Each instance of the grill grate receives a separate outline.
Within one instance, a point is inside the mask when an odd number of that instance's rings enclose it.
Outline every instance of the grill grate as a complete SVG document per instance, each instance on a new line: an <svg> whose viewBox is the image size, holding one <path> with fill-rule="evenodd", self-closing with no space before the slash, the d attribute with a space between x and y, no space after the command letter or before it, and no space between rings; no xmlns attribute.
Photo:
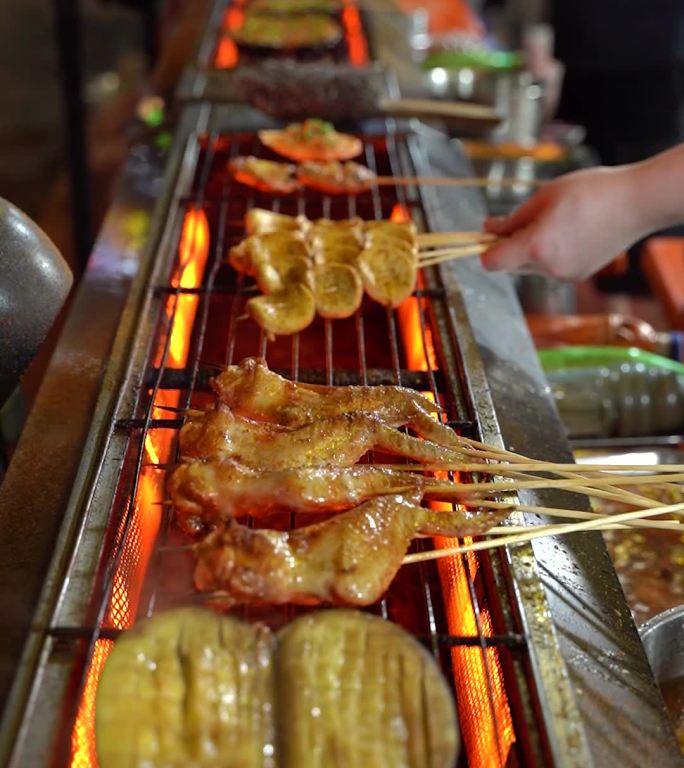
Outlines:
<svg viewBox="0 0 684 768"><path fill-rule="evenodd" d="M432 394L461 433L478 436L463 382L445 380L432 344L434 310L446 301L432 270L411 300L395 312L366 300L353 319L332 322L319 319L301 334L271 342L252 322L241 319L245 302L255 288L222 262L227 249L244 236L244 214L253 205L314 218L385 218L407 212L421 230L427 226L418 188L381 188L356 197L332 198L306 192L287 198L272 197L236 184L226 171L227 159L241 153L269 156L252 134L199 136L197 167L189 196L178 199L174 235L176 258L164 284L149 286L151 312L156 313L156 330L133 413L114 422L115 430L129 438L85 623L81 626L55 624L51 636L74 652L73 671L58 736L57 764L80 765L94 759L92 739L93 702L99 670L115 637L138 618L178 605L205 601L192 587L192 553L172 522L164 497L164 478L176 459L175 440L185 409L206 407L213 401L207 381L215 371L248 355L266 357L270 367L296 380L314 383L401 384ZM516 620L516 612L501 586L499 555L471 555L401 568L385 597L369 609L400 624L431 649L454 688L465 744L459 766L536 764L529 733L542 731L542 724L525 703L534 698L529 679L520 673L527 660L526 639ZM399 132L384 136L363 136L367 165L383 175L415 175L409 138ZM279 627L298 612L296 608L247 607L241 615ZM406 343L406 310L410 314L424 370L417 370ZM199 248L207 262L202 274L188 277ZM177 332L189 323L184 353L176 350ZM465 618L457 632L449 619L454 610ZM281 528L284 521L263 519L261 525ZM414 542L413 551L432 546L424 540Z"/></svg>

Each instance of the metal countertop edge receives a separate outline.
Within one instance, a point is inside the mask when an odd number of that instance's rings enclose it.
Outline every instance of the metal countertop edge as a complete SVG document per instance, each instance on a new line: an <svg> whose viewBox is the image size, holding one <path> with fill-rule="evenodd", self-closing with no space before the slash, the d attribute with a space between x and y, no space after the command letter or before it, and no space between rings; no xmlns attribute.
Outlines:
<svg viewBox="0 0 684 768"><path fill-rule="evenodd" d="M58 601L90 493L102 459L99 448L112 426L106 415L113 413L120 394L117 383L122 377L129 360L128 347L135 334L139 305L143 301L157 246L166 228L166 213L175 190L174 180L180 171L189 136L206 122L211 107L205 106L184 110L169 154L153 179L147 166L143 175L131 156L124 167L114 199L102 227L47 372L0 490L0 605L11 599L36 607L22 627L11 626L12 631L21 630L23 637L20 647L2 648L0 663L4 670L14 662L14 675L0 675L0 703L3 717L0 726L0 765L8 765L22 728L21 720L33 687L31 680L44 649L47 627ZM64 366L90 352L98 364L80 378L82 411L77 425L65 424L68 438L76 442L76 452L55 466L49 482L56 490L50 494L51 505L32 508L25 500L27 470L34 461L34 441L50 400L60 401L65 410L79 407L63 391ZM93 312L93 303L100 299L104 284L109 290L111 302L97 348L89 349L82 320ZM121 216L127 210L151 217L146 235L129 251L120 248ZM8 593L9 578L18 566L26 566L27 557L40 579L28 579L20 595ZM26 536L17 538L17 531L10 532L12 539L5 543L4 515L8 508L22 507ZM46 456L60 448L50 443L50 432L40 446ZM149 194L135 195L133 191L141 180L150 185ZM38 563L29 556L41 545L48 548L49 559L40 550ZM58 439L64 439L58 426Z"/></svg>
<svg viewBox="0 0 684 768"><path fill-rule="evenodd" d="M527 613L522 617L531 638L535 676L544 683L540 693L557 718L569 720L561 733L551 733L553 760L559 766L597 766L615 765L641 767L645 762L665 768L682 765L681 753L661 695L655 683L636 628L600 533L587 532L564 537L544 538L507 551L518 594ZM558 413L530 337L510 276L486 273L476 258L448 263L441 268L445 287L453 291L453 313L464 312L468 322L455 324L467 334L472 333L484 376L473 399L491 399L497 424L481 424L483 439L532 457L559 462L573 460ZM432 226L436 230L453 228L454 208L460 208L459 222L463 229L480 229L484 207L479 192L444 188L422 190L434 197ZM435 174L469 175L469 164L453 141L451 155L439 150L440 136L428 128L417 129L433 139L425 145L437 149L428 159ZM524 503L580 508L589 508L575 495L557 491L527 492ZM549 668L553 658L544 635L546 610L559 645L565 670ZM546 609L538 605L535 586L528 577L536 573L541 581ZM573 697L559 696L553 685L560 681L569 682ZM471 380L477 373L477 364L468 372ZM544 522L537 515L528 522Z"/></svg>

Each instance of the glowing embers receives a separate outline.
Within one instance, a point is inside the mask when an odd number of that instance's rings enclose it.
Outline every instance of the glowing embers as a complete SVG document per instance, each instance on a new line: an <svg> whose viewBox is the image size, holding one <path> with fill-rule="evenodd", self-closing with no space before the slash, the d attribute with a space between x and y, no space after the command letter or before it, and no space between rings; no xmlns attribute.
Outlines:
<svg viewBox="0 0 684 768"><path fill-rule="evenodd" d="M470 765L474 768L502 768L507 765L507 758L515 737L509 705L504 688L503 677L497 648L455 647L451 650L462 734ZM465 558L458 557L440 558L438 565L442 586L449 633L456 636L492 636L492 628L489 613L485 610L476 611L470 589L475 580L478 568L478 561L474 553L469 553ZM438 549L458 545L458 540L436 537L433 542ZM466 538L463 543L470 543L472 539Z"/></svg>
<svg viewBox="0 0 684 768"><path fill-rule="evenodd" d="M362 26L359 10L355 3L345 0L342 15L342 21L345 32L345 37L349 53L349 62L357 66L361 66L368 63L368 52L366 39Z"/></svg>
<svg viewBox="0 0 684 768"><path fill-rule="evenodd" d="M244 20L243 0L236 0L236 2L231 3L225 12L222 27L221 33L216 52L214 65L218 69L232 69L238 64L239 58L239 53L236 45L230 34L241 27Z"/></svg>
<svg viewBox="0 0 684 768"><path fill-rule="evenodd" d="M192 209L186 214L181 234L179 249L179 261L177 270L171 281L172 286L182 289L195 289L201 286L209 250L209 226L203 209ZM166 368L184 368L188 359L189 343L199 300L199 295L180 293L171 296L166 310L171 322L168 356Z"/></svg>
<svg viewBox="0 0 684 768"><path fill-rule="evenodd" d="M462 735L470 768L505 768L512 744L516 740L499 657L498 649L465 646L451 648L451 654ZM443 557L437 562L449 635L461 637L488 637L492 635L492 625L489 612L477 604L474 592L479 560L473 552L464 557ZM425 299L415 297L405 301L398 310L401 335L410 370L436 371L437 359L430 327L424 319L427 308ZM432 539L436 549L458 546L458 539L437 536ZM403 221L409 218L404 206L396 205L392 213L392 221ZM450 505L438 502L431 502L434 508L451 509ZM437 472L436 476L446 480L446 473ZM473 539L465 538L463 543L469 543Z"/></svg>
<svg viewBox="0 0 684 768"><path fill-rule="evenodd" d="M112 579L110 602L102 624L106 627L121 630L131 627L136 617L144 581L162 520L164 493L164 474L156 467L174 460L175 430L150 428L145 435L142 462L135 498L119 523L114 550L119 558ZM94 727L96 690L104 663L112 647L111 640L100 639L95 642L71 739L71 768L81 768L97 765ZM196 294L172 293L163 309L169 326L168 335L161 338L154 357L156 365L182 369L187 363L199 298ZM204 211L192 208L185 214L178 249L178 260L171 282L173 288L192 289L201 287L209 249L209 227ZM152 418L168 418L169 408L176 408L180 401L181 391L159 389L150 407Z"/></svg>

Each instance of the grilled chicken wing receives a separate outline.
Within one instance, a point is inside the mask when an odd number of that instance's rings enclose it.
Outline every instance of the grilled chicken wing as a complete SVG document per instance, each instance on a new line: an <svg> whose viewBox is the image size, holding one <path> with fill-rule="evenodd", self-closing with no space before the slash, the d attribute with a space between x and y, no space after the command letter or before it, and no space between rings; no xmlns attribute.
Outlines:
<svg viewBox="0 0 684 768"><path fill-rule="evenodd" d="M388 426L375 417L360 413L347 413L325 418L317 418L315 422L291 429L268 423L251 421L235 415L224 403L198 417L190 417L180 432L181 452L184 458L230 459L251 467L272 470L312 466L352 466L367 452L373 449L425 462L456 462L462 459L462 454L431 442L408 436Z"/></svg>
<svg viewBox="0 0 684 768"><path fill-rule="evenodd" d="M359 194L370 189L377 175L367 167L351 161L343 163L337 162L328 162L328 163L308 161L300 164L296 171L298 180L303 186L319 190L327 194L346 194L350 195Z"/></svg>
<svg viewBox="0 0 684 768"><path fill-rule="evenodd" d="M237 157L229 161L229 170L236 180L246 185L268 193L288 194L295 191L299 188L299 182L297 176L297 169L295 165L262 159L251 155Z"/></svg>
<svg viewBox="0 0 684 768"><path fill-rule="evenodd" d="M347 468L329 467L315 467L274 471L252 469L230 461L207 462L193 461L178 465L169 480L169 492L179 526L189 534L202 533L223 521L248 514L257 517L280 511L311 513L326 513L344 511L379 495L419 491L425 486L426 478L411 472L385 469L366 465L359 465ZM443 486L446 499L453 484L430 478L430 498L440 498L439 487Z"/></svg>
<svg viewBox="0 0 684 768"><path fill-rule="evenodd" d="M451 429L432 418L433 404L416 391L396 386L320 386L293 382L269 370L264 359L246 358L238 365L230 366L212 380L212 386L220 400L228 405L238 416L295 428L313 422L318 419L353 412L374 416L389 426L407 425L422 437L435 443L458 449L461 445L458 436Z"/></svg>
<svg viewBox="0 0 684 768"><path fill-rule="evenodd" d="M196 587L203 592L221 592L221 601L228 605L251 603L289 603L309 605L327 602L356 605L368 605L378 600L392 581L413 538L419 535L459 536L483 533L505 514L500 511L472 516L459 511L435 511L419 506L420 491L403 495L388 495L371 500L352 510L320 523L286 532L263 529L252 529L233 521L224 529L217 529L195 547L197 562L194 576Z"/></svg>

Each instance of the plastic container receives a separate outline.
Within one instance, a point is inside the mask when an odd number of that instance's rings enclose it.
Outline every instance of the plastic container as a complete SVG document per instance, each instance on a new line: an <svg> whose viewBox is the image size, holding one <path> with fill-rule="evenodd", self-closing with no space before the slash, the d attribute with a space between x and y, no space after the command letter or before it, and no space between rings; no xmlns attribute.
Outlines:
<svg viewBox="0 0 684 768"><path fill-rule="evenodd" d="M602 347L566 347L539 351L540 359L547 375L550 387L569 437L574 438L605 437L637 437L676 434L684 430L684 364L636 348Z"/></svg>

